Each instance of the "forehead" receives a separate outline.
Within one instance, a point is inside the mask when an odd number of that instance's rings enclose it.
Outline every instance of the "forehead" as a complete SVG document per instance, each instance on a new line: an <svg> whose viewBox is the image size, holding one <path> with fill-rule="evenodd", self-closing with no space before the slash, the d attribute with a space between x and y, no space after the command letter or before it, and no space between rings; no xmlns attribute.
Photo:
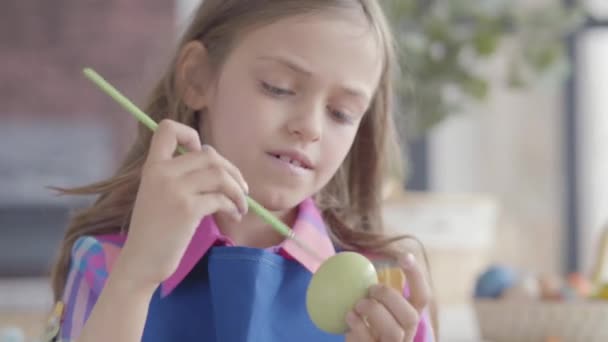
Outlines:
<svg viewBox="0 0 608 342"><path fill-rule="evenodd" d="M233 52L236 58L255 58L274 54L293 58L306 65L315 76L342 82L354 82L367 85L373 89L377 84L383 65L383 51L374 30L363 13L357 14L352 13L348 14L335 11L328 13L319 13L287 17L271 24L262 26L243 35Z"/></svg>

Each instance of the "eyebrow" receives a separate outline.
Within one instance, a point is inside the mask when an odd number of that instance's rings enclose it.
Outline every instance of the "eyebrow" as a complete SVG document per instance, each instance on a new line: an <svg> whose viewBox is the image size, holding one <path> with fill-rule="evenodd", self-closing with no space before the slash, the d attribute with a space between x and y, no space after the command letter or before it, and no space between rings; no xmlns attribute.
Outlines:
<svg viewBox="0 0 608 342"><path fill-rule="evenodd" d="M312 72L305 67L287 58L279 56L263 56L258 58L260 60L269 61L281 64L298 73L304 74L305 75L309 77L312 76Z"/></svg>
<svg viewBox="0 0 608 342"><path fill-rule="evenodd" d="M294 71L309 77L313 75L312 71L301 65L287 58L280 56L263 56L258 58L259 60L275 62L276 63L281 64ZM364 90L346 86L342 86L341 89L345 91L349 95L354 97L358 97L364 99L370 98Z"/></svg>

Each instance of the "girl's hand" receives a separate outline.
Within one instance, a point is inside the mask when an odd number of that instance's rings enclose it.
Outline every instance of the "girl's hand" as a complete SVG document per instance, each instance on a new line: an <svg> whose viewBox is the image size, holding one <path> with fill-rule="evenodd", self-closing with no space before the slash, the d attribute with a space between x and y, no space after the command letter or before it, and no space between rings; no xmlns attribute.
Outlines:
<svg viewBox="0 0 608 342"><path fill-rule="evenodd" d="M420 319L421 314L429 302L430 298L430 288L424 276L422 269L415 261L412 253L400 259L399 263L406 275L411 296L406 300L401 292L383 285L375 285L370 288L369 297L361 300L357 304L354 311L347 314L347 320L350 330L346 337L346 342L366 342L370 341L391 342L410 342L414 339Z"/></svg>
<svg viewBox="0 0 608 342"><path fill-rule="evenodd" d="M147 159L144 166L131 220L128 237L119 259L123 270L127 270L130 283L138 288L155 288L175 271L195 231L203 217L220 211L228 213L238 220L247 212L247 204L245 196L248 188L238 169L209 146L201 146L198 132L191 127L169 120L163 120L153 136ZM174 157L178 144L182 146L189 152L183 155Z"/></svg>

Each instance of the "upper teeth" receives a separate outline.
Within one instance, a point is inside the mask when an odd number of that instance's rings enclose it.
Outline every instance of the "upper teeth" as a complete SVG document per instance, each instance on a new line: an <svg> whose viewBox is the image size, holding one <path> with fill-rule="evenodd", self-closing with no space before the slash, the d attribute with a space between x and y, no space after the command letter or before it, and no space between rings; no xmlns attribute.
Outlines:
<svg viewBox="0 0 608 342"><path fill-rule="evenodd" d="M293 160L287 156L284 155L280 155L279 158L281 160L291 164L297 167L301 167L302 166L299 160Z"/></svg>

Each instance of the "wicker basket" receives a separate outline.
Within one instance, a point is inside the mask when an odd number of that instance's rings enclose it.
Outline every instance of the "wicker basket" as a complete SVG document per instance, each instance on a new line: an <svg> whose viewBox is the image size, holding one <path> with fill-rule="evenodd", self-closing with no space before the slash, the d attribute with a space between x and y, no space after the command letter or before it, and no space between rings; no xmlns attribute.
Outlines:
<svg viewBox="0 0 608 342"><path fill-rule="evenodd" d="M505 300L476 300L474 304L481 335L484 340L495 342L542 342L549 341L572 342L608 342L608 302L594 301L566 302Z"/></svg>

